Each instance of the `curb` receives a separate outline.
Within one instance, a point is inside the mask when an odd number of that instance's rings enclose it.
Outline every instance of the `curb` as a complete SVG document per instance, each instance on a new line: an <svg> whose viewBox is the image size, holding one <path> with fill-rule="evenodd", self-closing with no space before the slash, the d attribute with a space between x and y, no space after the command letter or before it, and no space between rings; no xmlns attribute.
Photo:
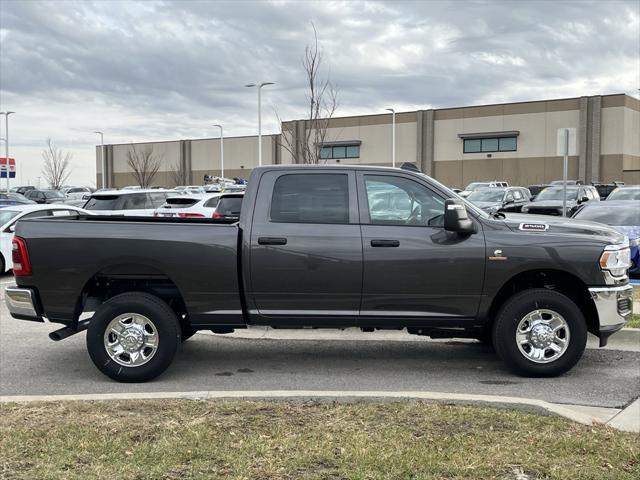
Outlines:
<svg viewBox="0 0 640 480"><path fill-rule="evenodd" d="M558 404L535 399L493 395L474 395L434 392L419 392L403 391L397 392L375 391L311 391L303 390L297 391L275 390L273 391L205 391L183 392L160 392L60 395L4 396L0 396L0 403L24 403L54 401L91 401L124 400L174 399L193 400L252 399L306 399L341 400L370 399L421 400L459 404L482 404L513 407L528 410L539 410L586 425L597 423L609 425L614 428L627 431L640 432L640 422L635 417L635 410L640 409L640 398L624 410L617 409Z"/></svg>

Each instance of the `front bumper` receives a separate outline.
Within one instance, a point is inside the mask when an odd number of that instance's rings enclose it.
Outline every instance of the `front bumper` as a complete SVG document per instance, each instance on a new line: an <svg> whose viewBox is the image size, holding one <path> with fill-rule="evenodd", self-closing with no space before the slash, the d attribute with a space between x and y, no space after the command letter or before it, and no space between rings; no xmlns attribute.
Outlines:
<svg viewBox="0 0 640 480"><path fill-rule="evenodd" d="M5 302L12 317L17 319L44 322L38 304L34 290L27 288L14 286L5 288Z"/></svg>
<svg viewBox="0 0 640 480"><path fill-rule="evenodd" d="M597 310L599 322L599 328L600 346L606 345L608 337L612 334L623 328L627 320L633 313L633 285L623 285L625 286L599 287L589 288L589 292Z"/></svg>

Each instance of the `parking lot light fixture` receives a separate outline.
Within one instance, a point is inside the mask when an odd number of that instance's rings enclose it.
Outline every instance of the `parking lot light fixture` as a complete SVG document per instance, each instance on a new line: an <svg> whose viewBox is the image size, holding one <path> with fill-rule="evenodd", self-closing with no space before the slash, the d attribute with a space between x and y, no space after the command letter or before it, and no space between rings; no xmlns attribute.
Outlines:
<svg viewBox="0 0 640 480"><path fill-rule="evenodd" d="M251 88L256 87L258 94L258 165L261 166L262 164L262 152L261 129L261 91L262 87L269 85L274 85L274 82L263 82L259 83L252 83L244 85Z"/></svg>
<svg viewBox="0 0 640 480"><path fill-rule="evenodd" d="M391 112L392 114L392 167L396 168L395 167L396 161L396 150L395 143L396 137L396 113L394 109L392 108L387 108L386 110Z"/></svg>
<svg viewBox="0 0 640 480"><path fill-rule="evenodd" d="M99 135L100 135L101 141L101 153L102 175L102 189L106 188L106 165L104 151L104 145L103 136L104 136L103 132L99 131L95 131L93 132Z"/></svg>
<svg viewBox="0 0 640 480"><path fill-rule="evenodd" d="M219 124L215 124L212 126L220 128L220 152L221 172L221 176L224 183L224 153L223 140L224 142L223 126Z"/></svg>
<svg viewBox="0 0 640 480"><path fill-rule="evenodd" d="M9 115L17 112L11 111L7 111L5 112L0 112L0 115L5 115L5 135L4 139L5 145L6 169L6 191L9 192L10 188L10 184L9 153L9 136L8 129Z"/></svg>

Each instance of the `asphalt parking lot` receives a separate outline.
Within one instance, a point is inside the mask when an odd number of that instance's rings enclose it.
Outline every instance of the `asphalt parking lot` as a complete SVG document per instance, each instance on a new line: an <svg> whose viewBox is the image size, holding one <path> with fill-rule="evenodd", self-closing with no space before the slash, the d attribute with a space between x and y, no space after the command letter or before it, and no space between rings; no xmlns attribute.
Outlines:
<svg viewBox="0 0 640 480"><path fill-rule="evenodd" d="M407 336L407 340L379 341L374 334L362 334L361 338L347 340L251 339L199 334L183 344L169 370L155 381L145 384L119 384L103 376L92 364L85 349L84 332L57 343L52 342L46 334L59 326L13 320L10 316L2 299L0 303L0 395L24 395L138 392L184 392L208 390L229 391L283 390L370 391L424 391L515 396L562 403L621 408L640 395L640 352L588 349L578 366L562 377L549 379L526 379L515 376L506 370L492 349L480 344L455 341L437 341ZM1 276L0 287L12 282L10 276Z"/></svg>

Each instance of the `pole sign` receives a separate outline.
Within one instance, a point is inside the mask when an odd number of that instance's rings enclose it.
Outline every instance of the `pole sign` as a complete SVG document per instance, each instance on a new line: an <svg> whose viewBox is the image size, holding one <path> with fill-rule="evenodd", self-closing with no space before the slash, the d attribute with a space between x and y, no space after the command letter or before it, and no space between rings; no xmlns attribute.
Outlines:
<svg viewBox="0 0 640 480"><path fill-rule="evenodd" d="M14 158L9 158L7 163L7 157L0 157L0 178L7 178L7 171L9 178L15 178L16 174L16 164Z"/></svg>

